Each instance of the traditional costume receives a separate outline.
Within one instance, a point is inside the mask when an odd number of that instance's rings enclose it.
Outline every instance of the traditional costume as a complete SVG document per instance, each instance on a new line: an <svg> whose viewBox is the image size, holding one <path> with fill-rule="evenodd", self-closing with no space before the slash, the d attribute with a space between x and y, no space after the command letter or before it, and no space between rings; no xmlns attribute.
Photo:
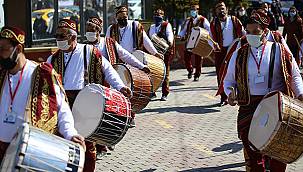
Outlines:
<svg viewBox="0 0 303 172"><path fill-rule="evenodd" d="M206 29L209 33L210 31L210 25L209 21L203 16L198 14L196 16L192 16L186 19L185 23L183 28L179 34L180 37L188 41L189 37L190 37L191 33L193 27L200 27ZM201 74L201 69L203 61L203 57L200 56L192 53L189 51L185 50L184 55L184 60L186 68L188 72L188 78L190 79L193 72L193 66L191 60L191 56L194 55L195 59L195 70L194 77L197 81Z"/></svg>
<svg viewBox="0 0 303 172"><path fill-rule="evenodd" d="M47 62L53 65L54 69L62 76L63 86L66 91L69 102L71 107L72 107L77 95L80 91L86 84L93 83L104 85L103 84L105 80L108 83L117 90L119 90L125 86L123 82L120 78L116 71L112 67L108 60L103 57L98 49L92 45L81 44L77 43L75 48L70 52L64 52L60 49L48 58ZM96 149L94 143L86 141L86 153L85 158L84 171L91 172L95 171L96 153ZM76 31L74 21L64 19L59 22L58 28L64 28L71 29Z"/></svg>
<svg viewBox="0 0 303 172"><path fill-rule="evenodd" d="M167 21L163 22L163 17L162 19L159 23L155 24L152 24L148 30L148 34L150 38L151 37L155 34L157 34L157 36L166 40L166 41L170 46L169 50L164 55L164 61L166 69L166 74L164 80L162 84L162 100L166 100L167 97L169 93L169 76L170 64L170 60L174 57L175 51L175 45L174 36L171 24L168 22ZM160 15L164 16L164 11L160 10L156 10L158 11L155 11L155 15Z"/></svg>
<svg viewBox="0 0 303 172"><path fill-rule="evenodd" d="M262 172L266 170L274 171L276 172L285 171L286 167L286 164L261 154L255 151L250 147L250 143L248 139L248 133L253 115L258 105L267 93L278 90L292 97L297 97L303 95L303 84L297 64L291 54L284 45L278 42L272 42L267 40L260 46L256 48L247 43L243 45L237 50L234 51L229 62L227 72L224 81L224 90L227 95L230 95L231 91L227 88L232 87L236 88L238 104L240 106L238 115L237 126L239 138L241 139L244 147L244 154L246 165L246 171ZM259 24L263 22L269 23L266 15L257 18Z"/></svg>
<svg viewBox="0 0 303 172"><path fill-rule="evenodd" d="M0 115L1 119L0 123L0 164L1 162L9 143L12 139L21 125L26 122L34 126L52 134L59 134L69 140L74 136L78 134L74 127L74 120L66 99L64 90L61 84L60 77L50 65L46 63L37 64L29 60L25 60L25 64L22 69L15 74L10 74L8 70L2 69L0 71L0 93L1 97L0 102ZM11 41L24 46L24 39L25 37L24 32L17 28L11 27L3 27L0 34L0 39L8 39Z"/></svg>
<svg viewBox="0 0 303 172"><path fill-rule="evenodd" d="M122 27L119 26L117 22L109 26L107 30L106 37L111 38L118 42L124 49L131 53L136 50L139 50L146 51L150 54L155 55L158 53L151 41L144 30L144 27L138 21L128 20L127 21L126 26ZM123 6L121 6L117 8L116 15L122 12L128 12L128 11L127 7Z"/></svg>
<svg viewBox="0 0 303 172"><path fill-rule="evenodd" d="M232 44L235 39L242 37L245 33L244 29L239 19L234 16L227 16L225 21L219 21L221 20L217 17L214 18L210 25L211 32L211 36L215 42L217 42L220 48L220 50L219 51L215 51L215 65L216 69L217 79L218 86L219 86L221 77L220 74L220 70L222 65L224 61L224 59L227 53L228 47ZM227 97L223 92L221 95L221 103L225 103L223 102L226 101ZM220 7L225 6L224 2L219 2L215 7L216 9Z"/></svg>

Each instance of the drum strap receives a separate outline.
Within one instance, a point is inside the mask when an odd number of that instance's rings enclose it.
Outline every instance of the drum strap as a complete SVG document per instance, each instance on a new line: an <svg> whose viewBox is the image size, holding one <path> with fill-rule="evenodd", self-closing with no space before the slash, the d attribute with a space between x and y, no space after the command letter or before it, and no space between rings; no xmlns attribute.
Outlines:
<svg viewBox="0 0 303 172"><path fill-rule="evenodd" d="M276 45L277 44L273 43L270 56L270 62L269 71L268 86L269 91L271 90L272 86L273 73L274 67L275 55L276 49Z"/></svg>
<svg viewBox="0 0 303 172"><path fill-rule="evenodd" d="M132 23L132 28L133 42L133 48L134 50L137 49L137 38L136 29L137 31L136 25L134 20Z"/></svg>
<svg viewBox="0 0 303 172"><path fill-rule="evenodd" d="M88 83L88 76L87 61L87 43L84 47L84 84L87 85Z"/></svg>

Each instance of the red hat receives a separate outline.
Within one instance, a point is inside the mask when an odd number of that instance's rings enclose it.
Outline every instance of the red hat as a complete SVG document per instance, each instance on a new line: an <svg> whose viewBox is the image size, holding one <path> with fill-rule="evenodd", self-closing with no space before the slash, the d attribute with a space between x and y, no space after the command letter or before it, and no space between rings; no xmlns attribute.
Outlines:
<svg viewBox="0 0 303 172"><path fill-rule="evenodd" d="M97 17L93 17L89 18L90 19L86 22L88 23L96 25L98 27L100 28L98 29L102 29L103 24L102 26L103 20L101 18Z"/></svg>
<svg viewBox="0 0 303 172"><path fill-rule="evenodd" d="M128 10L127 6L123 5L120 6L115 8L116 10L116 15L122 12L128 12Z"/></svg>
<svg viewBox="0 0 303 172"><path fill-rule="evenodd" d="M22 44L26 43L25 42L25 32L22 30L16 27L14 27L6 26L2 28L0 34L0 38L5 38L17 43Z"/></svg>
<svg viewBox="0 0 303 172"><path fill-rule="evenodd" d="M68 19L61 19L58 24L58 28L65 28L75 30L73 31L77 32L77 26L75 21Z"/></svg>
<svg viewBox="0 0 303 172"><path fill-rule="evenodd" d="M265 27L268 27L270 23L270 18L265 14L263 10L260 9L258 10L252 14L250 18L261 25Z"/></svg>

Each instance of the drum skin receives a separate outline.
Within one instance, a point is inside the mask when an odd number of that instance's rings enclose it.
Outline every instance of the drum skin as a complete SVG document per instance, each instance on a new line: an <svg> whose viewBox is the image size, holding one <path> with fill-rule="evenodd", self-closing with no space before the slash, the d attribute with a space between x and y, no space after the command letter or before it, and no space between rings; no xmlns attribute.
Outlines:
<svg viewBox="0 0 303 172"><path fill-rule="evenodd" d="M303 103L288 96L280 92L272 92L266 96L261 102L255 112L251 125L249 135L249 140L261 153L280 161L289 164L299 159L303 152ZM260 137L263 140L257 141ZM269 109L278 109L278 111L274 110ZM255 136L258 134L259 138ZM257 143L261 142L262 144Z"/></svg>
<svg viewBox="0 0 303 172"><path fill-rule="evenodd" d="M65 171L82 172L84 166L85 152L83 147L76 143L70 141L48 133L40 129L30 126L25 122L19 129L16 135L11 142L7 150L0 169L1 172L29 171L47 171L58 172Z"/></svg>
<svg viewBox="0 0 303 172"><path fill-rule="evenodd" d="M150 70L150 72L149 76L150 76L153 88L153 92L155 92L159 89L163 82L166 74L166 69L164 61L161 59L152 55L145 53L139 50L136 50L133 54L136 58L144 64L148 66Z"/></svg>
<svg viewBox="0 0 303 172"><path fill-rule="evenodd" d="M193 29L192 27L192 31L187 43L186 48L193 53L198 55L202 57L208 57L212 53L213 49L209 42L210 38L209 32L206 30L202 28L198 27L194 27Z"/></svg>
<svg viewBox="0 0 303 172"><path fill-rule="evenodd" d="M144 109L150 101L151 94L152 90L152 84L150 79L148 75L144 72L136 68L129 65L121 64L114 64L113 67L117 72L124 83L125 85L130 87L133 93L133 95L130 100L132 107L132 112L137 113Z"/></svg>
<svg viewBox="0 0 303 172"><path fill-rule="evenodd" d="M79 93L74 103L72 111L74 116L75 122L75 127L79 133L86 138L86 140L92 141L97 143L101 145L112 146L116 144L122 140L128 130L131 117L131 105L129 100L123 94L116 90L96 84L87 84Z"/></svg>

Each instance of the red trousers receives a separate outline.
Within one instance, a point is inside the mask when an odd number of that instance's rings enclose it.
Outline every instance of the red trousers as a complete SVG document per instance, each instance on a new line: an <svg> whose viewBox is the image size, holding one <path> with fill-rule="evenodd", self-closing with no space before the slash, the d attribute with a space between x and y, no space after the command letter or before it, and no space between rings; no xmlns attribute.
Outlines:
<svg viewBox="0 0 303 172"><path fill-rule="evenodd" d="M169 77L170 67L170 63L171 55L169 54L170 55L165 55L164 57L164 61L166 69L166 74L164 80L162 84L162 94L163 96L167 96L169 93Z"/></svg>
<svg viewBox="0 0 303 172"><path fill-rule="evenodd" d="M5 143L0 141L0 165L5 155L7 149L9 145L9 143Z"/></svg>
<svg viewBox="0 0 303 172"><path fill-rule="evenodd" d="M85 157L84 169L83 172L93 172L95 171L96 157L96 148L95 143L89 141L85 141L86 148Z"/></svg>
<svg viewBox="0 0 303 172"><path fill-rule="evenodd" d="M194 74L195 77L200 77L201 73L201 70L203 61L203 57L193 54L193 53L186 50L185 49L184 56L184 60L186 68L188 72L193 72L193 67L191 59L192 54L195 58L195 66L196 70Z"/></svg>
<svg viewBox="0 0 303 172"><path fill-rule="evenodd" d="M215 64L217 79L218 86L220 85L221 81L220 70L223 65L225 57L227 53L228 48L223 47L220 52L215 52ZM222 102L227 100L227 96L224 91L223 93L219 94L221 95L221 102Z"/></svg>

